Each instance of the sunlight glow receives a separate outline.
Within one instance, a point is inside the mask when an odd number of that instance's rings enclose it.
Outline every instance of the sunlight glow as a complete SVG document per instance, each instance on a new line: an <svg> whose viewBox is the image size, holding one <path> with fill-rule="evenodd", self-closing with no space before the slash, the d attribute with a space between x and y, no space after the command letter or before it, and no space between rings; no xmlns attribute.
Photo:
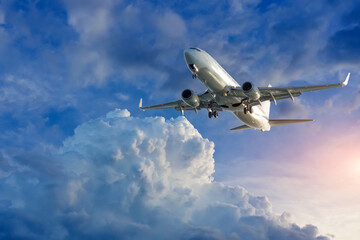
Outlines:
<svg viewBox="0 0 360 240"><path fill-rule="evenodd" d="M360 184L360 157L355 157L351 163L350 170L350 176L352 180L353 181Z"/></svg>
<svg viewBox="0 0 360 240"><path fill-rule="evenodd" d="M360 174L360 158L359 158L355 160L354 168L354 172L358 174Z"/></svg>

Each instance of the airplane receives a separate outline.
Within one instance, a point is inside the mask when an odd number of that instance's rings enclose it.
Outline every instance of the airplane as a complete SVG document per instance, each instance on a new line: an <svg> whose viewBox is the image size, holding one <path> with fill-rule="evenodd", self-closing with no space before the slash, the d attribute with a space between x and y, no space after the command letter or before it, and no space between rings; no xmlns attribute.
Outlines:
<svg viewBox="0 0 360 240"><path fill-rule="evenodd" d="M263 131L268 131L274 126L314 121L311 119L269 119L270 109L270 103L274 102L276 106L277 100L291 98L294 102L294 98L299 96L304 92L319 90L338 87L343 87L348 84L350 73L348 73L344 82L334 84L318 85L298 87L283 87L279 88L271 87L258 87L249 81L245 82L240 86L220 65L219 63L206 52L198 48L189 48L184 51L185 62L192 73L192 78L197 78L208 88L204 93L198 94L189 89L185 89L181 94L181 99L165 103L150 106L142 107L142 99L140 99L139 108L143 110L165 109L172 108L179 111L183 114L185 110L192 110L196 112L203 108L207 109L209 118L218 118L218 111L226 110L231 112L240 120L245 124L229 130L255 129Z"/></svg>

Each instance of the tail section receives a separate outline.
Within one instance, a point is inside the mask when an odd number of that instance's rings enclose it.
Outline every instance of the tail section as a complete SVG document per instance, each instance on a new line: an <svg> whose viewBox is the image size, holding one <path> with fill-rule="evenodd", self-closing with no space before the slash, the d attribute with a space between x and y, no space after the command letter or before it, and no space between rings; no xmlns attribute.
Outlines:
<svg viewBox="0 0 360 240"><path fill-rule="evenodd" d="M277 120L269 120L270 127L271 126L276 126L292 124L298 123L311 122L315 120L309 119L279 119ZM240 126L229 129L232 130L239 130L250 129L252 128L246 125L242 125ZM264 131L263 129L262 131Z"/></svg>
<svg viewBox="0 0 360 240"><path fill-rule="evenodd" d="M269 118L270 112L270 105L271 105L269 100L262 102L261 103L261 107L264 113L266 118Z"/></svg>
<svg viewBox="0 0 360 240"><path fill-rule="evenodd" d="M268 119L269 119L270 111L270 107L271 103L269 99L268 101L265 101L261 103L262 107L263 110L265 115L267 118ZM270 83L268 86L270 88L272 87ZM276 106L276 101L275 104Z"/></svg>
<svg viewBox="0 0 360 240"><path fill-rule="evenodd" d="M269 122L270 126L274 126L285 125L299 123L308 122L315 121L311 119L280 119L278 120L269 120Z"/></svg>

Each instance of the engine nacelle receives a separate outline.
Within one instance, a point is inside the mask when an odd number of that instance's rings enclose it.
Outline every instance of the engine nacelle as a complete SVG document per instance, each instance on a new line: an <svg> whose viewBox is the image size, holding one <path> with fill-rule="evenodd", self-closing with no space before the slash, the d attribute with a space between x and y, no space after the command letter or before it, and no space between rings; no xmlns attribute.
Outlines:
<svg viewBox="0 0 360 240"><path fill-rule="evenodd" d="M195 108L199 106L200 104L200 100L197 94L191 90L190 89L186 89L182 92L181 97L184 103L191 107Z"/></svg>
<svg viewBox="0 0 360 240"><path fill-rule="evenodd" d="M250 82L246 82L242 84L242 89L244 93L249 99L254 100L258 100L261 96L259 89Z"/></svg>

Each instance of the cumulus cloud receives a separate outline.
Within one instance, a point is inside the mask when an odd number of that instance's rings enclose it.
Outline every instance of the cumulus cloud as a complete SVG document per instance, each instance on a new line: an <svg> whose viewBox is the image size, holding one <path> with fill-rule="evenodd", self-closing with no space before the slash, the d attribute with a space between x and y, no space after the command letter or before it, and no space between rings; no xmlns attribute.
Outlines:
<svg viewBox="0 0 360 240"><path fill-rule="evenodd" d="M269 234L270 229L292 230L292 226L277 224L267 199L260 199L264 204L262 208L248 204L249 208L243 207L249 194L245 189L223 185L212 181L213 167L211 163L213 147L199 136L191 140L176 139L175 135L187 136L192 127L184 133L165 130L182 122L188 124L183 118L156 124L156 119L136 119L127 115L119 117L117 112L79 126L76 134L65 142L63 153L56 156L50 153L65 137L73 134L73 129L78 123L104 113L122 101L135 98L139 91L169 95L200 83L192 80L183 60L183 48L197 46L209 51L238 81L253 80L257 83L280 85L294 80L323 79L324 72L334 72L333 65L345 63L356 70L358 45L351 36L359 35L359 9L337 1L311 2L312 8L303 8L309 4L303 1L287 1L277 2L253 0L239 1L193 1L192 4L134 1L69 1L5 1L0 4L0 76L0 149L0 178L5 179L1 184L0 206L3 218L1 223L7 236L37 238L65 238L70 235L79 238L122 236L145 236L164 226L177 238L232 238L250 236L250 232ZM282 116L294 116L306 112L306 105L295 102L296 113L289 110L287 104L279 106ZM102 129L109 137L103 136L96 124L108 123L117 118L129 123L122 128L115 124ZM210 219L210 212L232 220L225 228L219 219ZM238 196L239 200L219 199L225 189ZM250 230L252 223L258 221L273 227ZM358 98L354 97L354 112L358 107ZM149 136L149 128L154 128L155 136ZM294 225L294 232L306 231ZM331 57L334 61L325 61L321 56ZM97 216L106 216L100 224ZM236 226L235 219L245 232ZM48 214L41 212L42 206ZM142 144L148 141L146 149Z"/></svg>
<svg viewBox="0 0 360 240"><path fill-rule="evenodd" d="M214 171L214 143L202 137L198 131L183 117L167 120L162 117L142 118L131 117L129 111L117 109L100 118L91 120L77 127L73 136L67 138L59 152L50 156L23 154L17 164L21 166L14 168L6 156L1 154L1 165L5 167L0 176L2 180L0 184L2 195L0 199L0 209L2 236L9 239L29 238L34 239L170 239L211 239L329 239L318 235L318 229L311 224L302 228L291 222L287 213L280 216L273 213L271 205L267 198L253 195L241 186L228 186L214 181L212 175Z"/></svg>

